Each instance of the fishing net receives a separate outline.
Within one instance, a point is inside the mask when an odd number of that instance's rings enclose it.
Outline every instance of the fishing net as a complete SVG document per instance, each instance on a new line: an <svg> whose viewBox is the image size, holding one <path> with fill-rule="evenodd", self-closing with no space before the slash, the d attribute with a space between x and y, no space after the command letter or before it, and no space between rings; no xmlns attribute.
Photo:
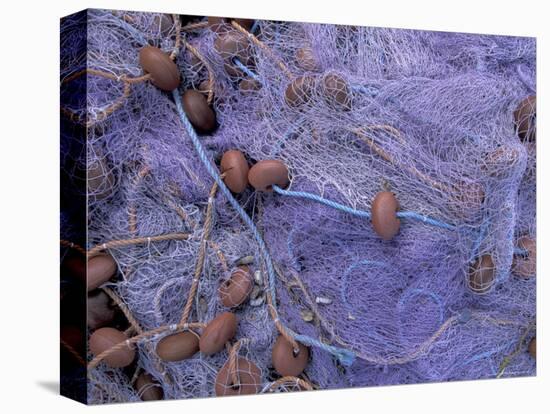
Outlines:
<svg viewBox="0 0 550 414"><path fill-rule="evenodd" d="M136 360L130 367L117 370L99 361L88 369L88 401L95 404L141 400L134 383L140 372L148 372L161 387L165 399L215 396L220 369L230 363L229 376L240 373L256 393L534 375L535 361L526 350L535 328L535 274L518 274L514 267L532 253L518 242L521 237L536 239L536 150L534 140L519 138L514 113L523 99L535 93L535 39L529 38L284 22L256 21L251 28L227 21L218 32L206 26L204 18L147 13L88 10L86 56L78 55L77 17L64 19L62 26L62 163L71 183L87 178L87 240L70 230L78 211L62 210L62 238L85 244L85 249L110 253L116 263L119 276L104 284L125 316L119 328L135 338ZM208 158L217 164L225 150L240 149L251 163L271 158L284 162L291 176L286 192L256 192L251 187L235 198L265 241L277 277L273 281L255 234L215 184L179 115L172 95L151 85L138 62L139 51L148 44L158 47L172 56L183 78L178 91L200 89L215 110L218 125L215 132L198 137ZM239 320L235 340L213 356L198 354L179 362L162 362L154 351L159 341L188 321L197 332L224 310L217 293L220 286L240 264L246 264L255 278L250 298L234 310ZM358 211L369 211L376 195L385 190L393 192L403 212L399 233L389 241L382 240L368 219L296 194L309 194ZM272 367L272 346L281 332L280 324L298 334L293 338L310 346L306 371L295 377L280 377ZM472 263L489 254L495 276L488 287L472 291L470 280ZM239 39L240 49L229 58L220 50L219 39L227 31ZM76 149L69 136L78 125L87 128L87 146ZM69 92L79 82L86 82L85 105Z"/></svg>

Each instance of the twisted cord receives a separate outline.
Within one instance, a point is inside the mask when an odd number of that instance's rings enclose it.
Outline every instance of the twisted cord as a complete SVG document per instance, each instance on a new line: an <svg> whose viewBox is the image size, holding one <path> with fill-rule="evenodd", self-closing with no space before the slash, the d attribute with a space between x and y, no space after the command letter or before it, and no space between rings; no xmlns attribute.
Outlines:
<svg viewBox="0 0 550 414"><path fill-rule="evenodd" d="M106 287L102 287L102 289L113 301L117 305L128 321L131 325L129 329L124 333L128 334L128 331L133 331L140 335L144 333L143 329L141 327L137 321L133 316L125 304L120 298L117 294L116 294L110 289ZM153 348L149 342L147 342L146 346L151 355L153 355L153 361L154 365L157 370L163 377L168 384L172 384L173 382L172 378L168 374L164 368L162 362L155 353Z"/></svg>
<svg viewBox="0 0 550 414"><path fill-rule="evenodd" d="M511 362L514 357L515 357L521 352L523 344L527 336L530 332L535 326L535 319L528 324L528 325L524 332L521 336L516 347L513 352L505 357L499 366L499 370L495 378L501 378L505 371L507 367Z"/></svg>
<svg viewBox="0 0 550 414"><path fill-rule="evenodd" d="M85 74L98 76L118 82L123 81L124 87L122 95L98 113L95 119L83 121L77 113L67 108L61 108L61 113L72 121L76 123L82 124L88 128L103 120L122 107L125 102L131 94L131 85L146 81L151 78L151 74L146 74L136 77L130 77L126 75L117 75L97 69L86 68L70 75L62 80L60 84L65 84ZM169 56L171 60L174 60L178 54L181 43L181 23L177 16L173 15L176 28L176 35L175 44L173 49Z"/></svg>
<svg viewBox="0 0 550 414"><path fill-rule="evenodd" d="M363 128L353 128L349 130L356 135L368 145L375 152L382 158L394 165L397 164L396 163L392 156L383 149L373 142L374 140L366 135ZM450 188L444 184L434 179L423 173L413 166L410 167L406 166L401 167L418 178L428 183L433 187L445 192L451 192Z"/></svg>
<svg viewBox="0 0 550 414"><path fill-rule="evenodd" d="M215 252L221 265L224 272L228 272L229 270L226 257L225 256L221 250L220 246L216 243L210 240L208 243Z"/></svg>
<svg viewBox="0 0 550 414"><path fill-rule="evenodd" d="M230 373L233 385L236 386L240 385L240 380L238 371L237 366L238 357L238 353L241 347L244 343L249 342L245 339L241 339L236 342L231 348L229 352L228 361L228 372Z"/></svg>
<svg viewBox="0 0 550 414"><path fill-rule="evenodd" d="M371 220L371 213L367 211L357 210L334 201L328 200L320 196L306 192L298 191L285 190L273 184L273 190L278 194L291 197L308 199L319 203L340 211ZM420 214L415 212L405 211L396 212L396 216L400 218L406 218L416 220L426 224L450 230L454 230L456 227L446 223Z"/></svg>
<svg viewBox="0 0 550 414"><path fill-rule="evenodd" d="M264 263L267 269L267 273L269 278L269 292L274 302L276 297L275 278L276 278L273 264L266 245L257 228L253 221L239 204L225 184L219 174L217 170L209 159L193 127L184 112L177 90L172 91L172 92L177 111L201 161L207 171L218 185L221 191L228 201L251 231L257 243ZM270 307L276 325L279 331L283 335L288 335L297 340L307 345L318 347L327 351L336 356L343 365L352 365L354 358L354 354L347 350L329 346L313 338L298 334L287 327L280 322L276 308L275 302Z"/></svg>
<svg viewBox="0 0 550 414"><path fill-rule="evenodd" d="M185 240L189 238L189 234L185 233L170 233L168 234L155 236L145 237L141 237L130 239L119 240L115 240L100 244L94 247L88 251L88 256L91 257L95 255L104 250L132 245L142 244L146 243L162 241L171 240Z"/></svg>
<svg viewBox="0 0 550 414"><path fill-rule="evenodd" d="M150 168L147 164L140 169L136 178L132 182L129 192L131 196L129 197L130 199L128 210L128 222L129 232L132 237L136 237L137 233L137 214L134 197L144 177L150 172ZM130 280L134 273L134 269L132 265L129 265L123 273L123 276L126 281Z"/></svg>
<svg viewBox="0 0 550 414"><path fill-rule="evenodd" d="M133 199L130 202L129 210L128 213L129 231L132 236L135 237L137 230L137 216L135 204ZM134 194L141 183L144 177L148 174L150 170L149 166L146 165L142 168L141 168L136 179L132 183L131 187L130 192L133 198Z"/></svg>
<svg viewBox="0 0 550 414"><path fill-rule="evenodd" d="M259 82L261 82L261 81L258 75L241 62L238 58L234 58L233 61L234 64L248 76L253 79Z"/></svg>
<svg viewBox="0 0 550 414"><path fill-rule="evenodd" d="M243 34L247 36L249 40L257 46L262 50L273 60L274 60L279 67L288 78L294 78L294 76L287 67L282 60L275 55L273 51L262 42L253 34L249 32L234 20L231 23L233 27Z"/></svg>
<svg viewBox="0 0 550 414"><path fill-rule="evenodd" d="M476 319L482 322L491 323L495 325L502 325L525 326L519 322L494 318L485 313L476 311L471 311L465 308L460 314L452 316L445 321L432 336L428 338L422 343L412 352L402 357L395 357L383 358L365 354L358 351L353 351L358 358L367 362L380 365L398 365L408 363L420 358L427 353L433 344L450 328L456 324L463 324L468 322L472 319ZM301 289L308 304L321 324L331 335L333 341L347 348L351 348L348 344L334 332L332 328L320 314L317 306L301 280L297 272L291 270L291 273L296 281L296 285ZM527 327L528 331L533 327Z"/></svg>
<svg viewBox="0 0 550 414"><path fill-rule="evenodd" d="M80 364L85 367L86 366L86 362L78 352L70 345L67 342L60 338L60 342L61 346L75 358L79 363Z"/></svg>
<svg viewBox="0 0 550 414"><path fill-rule="evenodd" d="M212 225L212 220L214 204L214 199L218 186L215 182L212 186L209 196L205 221L203 233L201 239L200 248L194 272L194 276L187 301L179 324L185 324L189 317L198 288L200 277L203 271L205 261L207 242L210 236Z"/></svg>
<svg viewBox="0 0 550 414"><path fill-rule="evenodd" d="M187 223L193 230L196 230L198 225L185 211L182 207L172 200L166 196L163 196L163 199L166 204L174 210L177 215L181 218L183 222Z"/></svg>
<svg viewBox="0 0 550 414"><path fill-rule="evenodd" d="M143 334L143 330L137 321L130 312L125 304L116 293L113 292L110 288L106 287L100 288L109 296L118 307L124 315L136 333Z"/></svg>
<svg viewBox="0 0 550 414"><path fill-rule="evenodd" d="M207 102L210 106L213 100L214 72L212 67L210 64L199 51L199 50L192 45L184 39L182 39L182 42L187 49L195 56L197 57L206 68L208 72L208 81Z"/></svg>
<svg viewBox="0 0 550 414"><path fill-rule="evenodd" d="M88 371L89 373L98 366L101 361L113 353L118 351L126 347L130 347L142 340L150 338L168 331L176 331L182 329L201 329L205 327L205 323L185 323L187 324L169 325L162 326L139 334L121 342L104 351L93 358L88 364Z"/></svg>
<svg viewBox="0 0 550 414"><path fill-rule="evenodd" d="M291 376L284 376L275 381L269 386L268 391L272 392L281 386L287 384L298 386L304 390L310 391L313 390L313 386L308 382L300 378Z"/></svg>
<svg viewBox="0 0 550 414"><path fill-rule="evenodd" d="M77 251L85 256L86 254L86 250L77 244L66 240L61 239L60 241L60 245L66 247L73 249Z"/></svg>
<svg viewBox="0 0 550 414"><path fill-rule="evenodd" d="M179 15L174 14L173 13L172 18L175 24L175 29L176 35L174 47L170 55L170 60L175 60L176 57L179 51L179 50L181 43L181 22L178 16Z"/></svg>
<svg viewBox="0 0 550 414"><path fill-rule="evenodd" d="M204 21L205 22L190 23L183 27L182 28L183 31L191 31L195 30L202 29L208 26L208 22Z"/></svg>

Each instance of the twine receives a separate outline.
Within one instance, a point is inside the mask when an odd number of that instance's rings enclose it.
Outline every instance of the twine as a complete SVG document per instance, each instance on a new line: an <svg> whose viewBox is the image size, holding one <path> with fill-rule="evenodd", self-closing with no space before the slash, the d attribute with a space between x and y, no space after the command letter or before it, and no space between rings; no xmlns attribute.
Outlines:
<svg viewBox="0 0 550 414"><path fill-rule="evenodd" d="M123 94L99 113L97 117L93 120L83 121L79 115L76 112L66 108L61 107L61 113L68 117L72 121L88 127L88 128L103 120L120 108L131 94L131 85L134 84L143 82L149 79L150 75L147 74L139 77L132 78L125 75L119 76L104 71L93 69L84 69L62 80L61 84L67 83L85 74L89 74L102 77L108 79L119 82L120 81L124 83Z"/></svg>
<svg viewBox="0 0 550 414"><path fill-rule="evenodd" d="M204 21L204 22L191 23L186 25L187 26L182 27L181 31L192 31L205 28L208 26L208 22Z"/></svg>
<svg viewBox="0 0 550 414"><path fill-rule="evenodd" d="M179 324L185 324L187 321L192 308L194 299L198 289L199 281L201 274L202 274L205 261L207 241L210 236L212 225L212 219L214 204L214 199L218 186L215 182L210 190L208 202L205 222L203 230L198 258L195 267L194 275L188 298Z"/></svg>
<svg viewBox="0 0 550 414"><path fill-rule="evenodd" d="M229 270L226 257L225 256L221 250L219 245L214 242L211 240L209 240L208 243L212 248L215 252L221 265L224 272L228 272Z"/></svg>
<svg viewBox="0 0 550 414"><path fill-rule="evenodd" d="M300 378L292 376L284 376L273 382L271 384L268 389L268 391L273 392L278 388L283 385L288 384L294 385L299 387L306 391L312 391L313 387L310 383Z"/></svg>
<svg viewBox="0 0 550 414"><path fill-rule="evenodd" d="M110 289L106 287L102 287L102 289L113 301L118 307L131 325L129 329L125 331L125 334L129 336L132 332L132 331L140 335L144 333L143 329L141 327L137 321L133 316L124 302L120 298L117 294L116 294ZM156 355L150 343L146 343L147 348L152 355L154 355L153 360L157 371L163 375L164 379L168 384L172 384L173 381L163 368L161 360Z"/></svg>
<svg viewBox="0 0 550 414"><path fill-rule="evenodd" d="M245 339L241 339L236 342L230 349L228 357L228 371L231 377L232 381L232 385L237 387L240 386L240 382L239 373L237 368L238 357L238 353L241 347L244 343L249 342Z"/></svg>
<svg viewBox="0 0 550 414"><path fill-rule="evenodd" d="M355 134L373 150L379 156L393 165L397 164L393 157L383 149L373 142L375 141L366 134L364 130L370 127L365 127L363 128L350 128L349 131ZM435 188L443 192L450 193L453 191L448 186L434 179L423 173L413 166L409 166L401 165L400 167Z"/></svg>
<svg viewBox="0 0 550 414"><path fill-rule="evenodd" d="M329 200L317 195L308 192L284 190L276 185L273 185L273 191L280 195L311 200L343 212L370 220L372 215L369 211L357 210L339 203ZM407 218L419 221L426 224L454 231L455 227L444 222L410 211L400 211L395 214L399 218Z"/></svg>
<svg viewBox="0 0 550 414"><path fill-rule="evenodd" d="M252 232L257 242L263 259L268 271L271 293L274 298L275 286L275 282L273 264L265 243L252 219L248 215L233 196L225 184L217 169L209 159L193 127L187 117L184 111L178 95L178 90L172 92L179 116L203 164L210 175L218 185L222 193ZM279 321L277 312L268 293L268 299L271 303L270 312L277 328L282 335L289 339L295 349L298 349L298 344L290 337L294 337L289 329L282 325Z"/></svg>
<svg viewBox="0 0 550 414"><path fill-rule="evenodd" d="M124 82L124 87L122 95L100 112L94 120L88 120L84 121L75 111L61 107L61 113L74 122L83 125L88 128L105 119L116 111L121 108L131 93L131 85L145 82L151 78L151 74L146 74L136 77L130 77L126 75L119 75L96 69L86 68L71 75L65 78L61 82L62 85L76 79L84 74L88 74L98 76L118 82ZM172 61L176 59L182 40L181 35L181 23L177 15L172 15L176 28L176 37L174 47L169 56Z"/></svg>
<svg viewBox="0 0 550 414"><path fill-rule="evenodd" d="M137 321L130 312L125 303L121 300L119 296L113 292L110 288L106 287L100 288L109 296L122 312L136 333L143 334L143 330Z"/></svg>
<svg viewBox="0 0 550 414"><path fill-rule="evenodd" d="M86 362L78 352L70 345L61 338L60 339L60 343L63 348L76 359L78 363L85 367L86 367Z"/></svg>
<svg viewBox="0 0 550 414"><path fill-rule="evenodd" d="M522 350L524 342L527 336L530 332L535 326L535 319L528 324L528 325L524 332L521 336L516 347L513 352L506 356L504 358L499 367L499 370L495 378L501 378L505 371L508 366L511 362Z"/></svg>
<svg viewBox="0 0 550 414"><path fill-rule="evenodd" d="M279 67L288 78L294 78L294 76L288 68L281 59L276 56L273 51L262 42L253 34L248 31L235 21L233 20L231 23L233 27L243 34L248 37L249 40L257 46L269 56Z"/></svg>
<svg viewBox="0 0 550 414"><path fill-rule="evenodd" d="M495 325L503 325L525 326L515 321L494 318L485 313L477 311L464 310L458 315L451 316L427 339L415 350L407 355L400 357L381 358L365 354L355 350L340 337L334 333L333 329L323 317L319 314L319 309L296 271L289 269L295 280L297 286L301 289L308 304L315 316L320 322L323 327L331 334L333 341L350 350L356 355L356 357L370 363L381 365L399 365L408 363L418 359L427 353L431 347L437 340L441 336L450 328L454 325L466 323L472 319L476 319L482 322L491 323Z"/></svg>
<svg viewBox="0 0 550 414"><path fill-rule="evenodd" d="M183 221L188 223L191 228L195 231L197 229L198 225L194 220L190 218L183 208L167 197L163 195L163 199L165 203L175 211L175 212Z"/></svg>
<svg viewBox="0 0 550 414"><path fill-rule="evenodd" d="M205 324L201 323L185 323L187 324L169 325L162 326L148 331L145 331L133 337L116 344L93 358L88 364L88 370L89 372L96 368L101 361L113 353L119 351L125 347L129 347L143 340L150 338L168 331L173 331L181 329L201 329L205 327Z"/></svg>
<svg viewBox="0 0 550 414"><path fill-rule="evenodd" d="M202 55L199 50L189 43L184 39L182 41L184 45L193 55L197 57L206 68L208 72L208 81L207 102L209 105L212 103L213 99L214 72L210 64Z"/></svg>
<svg viewBox="0 0 550 414"><path fill-rule="evenodd" d="M189 238L189 234L185 233L169 233L169 234L154 236L144 237L140 237L129 239L118 240L114 240L97 245L88 251L88 257L92 257L102 251L113 248L124 247L128 246L161 241L174 240L186 240Z"/></svg>
<svg viewBox="0 0 550 414"><path fill-rule="evenodd" d="M176 35L174 47L170 55L170 59L174 61L177 56L181 43L181 22L178 15L174 14L172 15L175 25Z"/></svg>
<svg viewBox="0 0 550 414"><path fill-rule="evenodd" d="M128 218L129 224L129 231L131 235L135 237L137 230L137 215L135 206L132 197L129 208ZM150 167L146 165L141 168L136 178L132 183L130 191L132 195L137 191L137 189L145 177L150 171Z"/></svg>
<svg viewBox="0 0 550 414"><path fill-rule="evenodd" d="M73 249L86 256L86 252L87 253L85 249L77 244L66 240L61 239L60 241L60 245L66 247Z"/></svg>

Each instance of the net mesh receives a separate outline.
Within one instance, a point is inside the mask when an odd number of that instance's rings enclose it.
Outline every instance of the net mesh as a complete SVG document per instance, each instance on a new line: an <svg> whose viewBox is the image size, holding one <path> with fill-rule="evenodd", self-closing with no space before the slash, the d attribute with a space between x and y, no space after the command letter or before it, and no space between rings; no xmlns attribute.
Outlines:
<svg viewBox="0 0 550 414"><path fill-rule="evenodd" d="M88 395L92 404L140 400L132 379L145 370L162 386L165 399L213 396L220 381L227 393L239 393L248 386L258 393L529 375L535 374L535 362L526 351L527 341L534 335L535 277L518 277L513 271L520 236L536 239L535 174L536 144L518 139L513 113L524 98L535 93L535 40L529 38L266 21L256 21L252 37L227 22L218 33L204 26L201 18L183 22L163 14L91 10L88 14L86 112L61 91L68 122L88 125L88 146L69 173L76 180L88 171L88 248L114 240L128 240L180 232L188 238L109 247L120 274L108 283L143 332L179 323L193 284L197 259L204 244L204 262L188 322L206 323L227 309L221 305L218 290L239 264L247 264L255 278L250 298L234 310L238 316L237 343L211 356L197 354L181 362L160 362L154 350L166 331L137 342L137 362L122 371L101 363L91 372ZM254 237L222 195L211 197L212 181L194 149L169 94L145 82L127 81L144 75L138 61L139 50L148 43L173 54L182 78L181 89L211 90L218 124L216 131L200 138L209 156L217 163L226 149L241 149L251 163L269 158L284 161L292 177L288 190L311 193L356 209L369 211L375 195L386 188L395 194L401 208L452 226L453 230L403 218L399 232L389 243L380 239L369 221L311 201L247 190L236 199L259 226L277 269L276 303L281 321L298 333L353 351L357 358L348 368L320 347L311 347L309 363L300 378L281 378L273 369L270 352L278 334L266 301L266 274ZM477 293L468 288L470 263L484 255L491 255L496 277L488 292ZM71 52L71 19L62 29L67 51L61 63L63 79L79 83L80 57ZM228 30L241 48L227 57L219 40ZM232 364L227 378L216 379L225 364ZM207 241L202 240L206 225L212 230ZM185 23L199 28L186 31ZM62 147L62 158L71 151Z"/></svg>

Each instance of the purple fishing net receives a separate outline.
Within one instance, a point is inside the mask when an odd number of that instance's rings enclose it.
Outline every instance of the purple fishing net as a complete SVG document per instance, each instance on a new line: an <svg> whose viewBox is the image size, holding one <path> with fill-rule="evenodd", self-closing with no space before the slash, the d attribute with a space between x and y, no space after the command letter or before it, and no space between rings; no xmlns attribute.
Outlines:
<svg viewBox="0 0 550 414"><path fill-rule="evenodd" d="M175 60L182 75L181 91L200 88L213 72L214 108L219 126L214 133L200 137L209 157L217 162L226 149L240 149L251 163L266 159L281 159L289 169L291 182L287 190L311 193L356 209L369 211L374 195L387 188L395 194L401 209L439 221L450 228L403 217L399 233L389 243L380 239L369 221L309 200L292 198L276 193L259 193L250 188L236 198L261 230L277 270L276 303L281 321L296 332L352 352L356 359L348 367L321 347L312 347L304 377L317 389L535 375L535 361L527 352L528 341L534 336L535 300L535 275L520 278L513 270L520 236L536 239L535 144L518 139L513 114L521 100L535 93L535 39L529 38L266 21L256 21L252 31L261 44L248 41L249 62L231 61L232 71L214 47L218 34L207 28L182 33L183 39L199 51L207 65L181 46ZM145 331L178 322L190 288L204 225L210 188L213 183L192 144L171 97L148 82L136 83L122 106L102 119L104 109L124 94L124 83L87 73L87 113L76 114L94 122L88 130L87 167L96 180L89 186L88 247L114 240L179 232L191 234L186 241L166 241L109 249L122 276L108 285L116 292ZM174 48L176 24L163 14L92 10L88 12L88 68L135 78L143 74L137 56L142 47L150 43L170 53ZM207 322L225 310L219 302L217 289L240 260L252 255L251 271L266 274L254 236L220 193L215 197L212 233L191 320ZM152 350L163 334L138 344L138 364L162 385L165 399L214 396L215 376L228 357L226 350L208 358L199 354L185 361L159 364ZM265 304L265 284L258 283L259 296L237 308L239 323L236 338L246 338L239 354L260 367L264 393L277 378L271 363L271 348L278 334ZM91 373L88 394L91 403L139 401L128 374L101 364ZM483 254L492 256L496 279L486 293L472 292L468 281L470 264ZM314 82L306 105L290 106L284 97L290 83L295 77L310 76ZM344 81L349 91L346 107L335 107L326 97L322 83L333 74ZM62 62L66 77L75 71L75 64ZM135 229L129 225L129 216L135 217ZM164 374L176 380L166 384Z"/></svg>

